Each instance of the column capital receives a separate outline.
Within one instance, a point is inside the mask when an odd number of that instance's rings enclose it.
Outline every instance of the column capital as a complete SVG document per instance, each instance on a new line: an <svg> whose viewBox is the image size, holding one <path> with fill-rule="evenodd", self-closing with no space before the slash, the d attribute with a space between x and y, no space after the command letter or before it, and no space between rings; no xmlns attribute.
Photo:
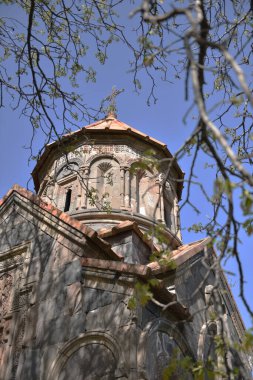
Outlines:
<svg viewBox="0 0 253 380"><path fill-rule="evenodd" d="M124 171L130 170L130 166L122 165L120 166L120 170L126 170Z"/></svg>

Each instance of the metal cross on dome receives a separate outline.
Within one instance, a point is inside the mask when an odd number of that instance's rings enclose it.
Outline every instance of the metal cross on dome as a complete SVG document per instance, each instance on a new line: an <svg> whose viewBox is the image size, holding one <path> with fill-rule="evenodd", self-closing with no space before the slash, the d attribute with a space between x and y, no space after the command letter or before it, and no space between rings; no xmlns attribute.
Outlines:
<svg viewBox="0 0 253 380"><path fill-rule="evenodd" d="M109 106L107 108L107 116L105 117L112 117L116 118L117 114L116 99L117 96L123 92L124 92L124 89L117 90L115 86L114 87L113 85L111 94L105 98L106 99L104 100L109 102Z"/></svg>

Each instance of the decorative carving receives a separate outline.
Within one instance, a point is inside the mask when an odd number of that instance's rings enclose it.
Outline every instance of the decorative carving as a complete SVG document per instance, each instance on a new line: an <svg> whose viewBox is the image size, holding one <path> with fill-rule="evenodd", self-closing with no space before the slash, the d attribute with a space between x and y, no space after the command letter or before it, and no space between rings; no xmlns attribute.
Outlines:
<svg viewBox="0 0 253 380"><path fill-rule="evenodd" d="M7 314L9 308L9 304L11 291L13 284L13 277L8 273L4 273L0 278L0 318L1 318Z"/></svg>
<svg viewBox="0 0 253 380"><path fill-rule="evenodd" d="M84 152L83 146L82 146L80 147L79 147L72 152L69 152L66 156L66 154L62 156L58 159L56 163L56 167L57 167L66 163L66 162L68 158L68 162L72 161L73 160L82 162L80 157L82 157Z"/></svg>
<svg viewBox="0 0 253 380"><path fill-rule="evenodd" d="M14 380L16 379L16 374L18 366L20 354L21 354L22 347L22 343L24 335L26 323L26 313L24 313L20 323L18 327L18 332L15 340L15 344L13 346L12 364L11 379Z"/></svg>
<svg viewBox="0 0 253 380"><path fill-rule="evenodd" d="M87 159L86 164L86 165L90 165L95 163L95 161L105 159L109 159L113 160L119 164L122 165L124 164L124 162L118 155L117 157L113 154L107 153L103 153L99 154L100 153L93 155Z"/></svg>
<svg viewBox="0 0 253 380"><path fill-rule="evenodd" d="M2 319L0 329L0 344L4 345L8 340L9 331L11 326L12 331L15 331L14 335L11 342L12 349L11 358L8 359L10 363L10 373L8 378L15 379L20 355L22 347L22 343L24 334L26 318L26 308L23 307L28 304L28 294L31 290L32 286L20 289L19 286L22 286L22 279L26 278L28 267L28 262L30 259L29 243L25 243L7 252L0 253L0 319ZM12 312L21 309L23 309L19 316L15 321L16 324L14 329ZM14 290L14 284L18 286ZM0 351L0 356L2 355Z"/></svg>
<svg viewBox="0 0 253 380"><path fill-rule="evenodd" d="M58 171L57 176L57 180L59 180L63 178L72 174L74 174L78 171L79 167L79 165L75 162L71 163L69 163L64 166Z"/></svg>
<svg viewBox="0 0 253 380"><path fill-rule="evenodd" d="M105 173L112 168L112 164L108 162L103 162L99 164L98 167L101 171L101 172Z"/></svg>
<svg viewBox="0 0 253 380"><path fill-rule="evenodd" d="M23 257L21 256L13 256L15 257L6 258L5 260L1 261L0 262L0 272L1 272L8 269L8 270L13 268L23 263Z"/></svg>
<svg viewBox="0 0 253 380"><path fill-rule="evenodd" d="M1 277L1 272L5 272L24 264L26 260L30 259L30 251L28 255L28 243L26 243L21 246L15 248L7 252L1 253L0 254L0 275Z"/></svg>
<svg viewBox="0 0 253 380"><path fill-rule="evenodd" d="M184 356L189 356L193 357L193 354L185 339L178 329L167 320L162 317L148 323L142 332L140 336L138 347L138 353L137 360L139 369L144 369L152 365L151 372L147 371L149 373L154 373L152 379L156 379L158 371L163 365L165 356L168 361L172 354L174 349L176 349L179 361Z"/></svg>
<svg viewBox="0 0 253 380"><path fill-rule="evenodd" d="M13 311L15 311L25 306L28 306L29 300L29 295L32 290L32 287L27 287L29 288L24 288L20 290L18 289L17 288L14 294L11 309Z"/></svg>
<svg viewBox="0 0 253 380"><path fill-rule="evenodd" d="M87 145L83 146L83 151L87 153L94 153L92 152L101 153L124 153L126 152L139 157L142 153L126 145L104 145L100 144L102 145Z"/></svg>

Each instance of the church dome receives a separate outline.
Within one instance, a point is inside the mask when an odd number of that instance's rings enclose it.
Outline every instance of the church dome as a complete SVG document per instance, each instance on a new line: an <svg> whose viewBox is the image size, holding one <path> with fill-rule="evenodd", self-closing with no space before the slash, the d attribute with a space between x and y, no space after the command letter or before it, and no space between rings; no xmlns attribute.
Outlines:
<svg viewBox="0 0 253 380"><path fill-rule="evenodd" d="M141 132L118 120L113 115L64 136L61 141L47 145L44 151L32 173L36 190L45 202L50 203L86 224L96 229L114 225L125 220L131 220L137 222L140 228L147 231L152 225L162 223L166 226L167 231L171 238L180 243L181 239L179 223L178 202L181 197L184 174L165 145L159 141Z"/></svg>

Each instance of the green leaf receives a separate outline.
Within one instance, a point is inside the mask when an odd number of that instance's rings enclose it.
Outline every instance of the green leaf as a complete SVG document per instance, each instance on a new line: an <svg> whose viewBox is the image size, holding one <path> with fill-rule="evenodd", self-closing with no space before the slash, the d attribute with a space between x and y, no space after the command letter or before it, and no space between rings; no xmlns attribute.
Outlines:
<svg viewBox="0 0 253 380"><path fill-rule="evenodd" d="M144 56L143 63L145 67L151 66L153 64L154 60L154 55L147 55L149 56Z"/></svg>
<svg viewBox="0 0 253 380"><path fill-rule="evenodd" d="M247 190L243 190L243 192L241 196L241 204L240 204L243 211L244 215L247 215L252 214L253 198L252 194Z"/></svg>

